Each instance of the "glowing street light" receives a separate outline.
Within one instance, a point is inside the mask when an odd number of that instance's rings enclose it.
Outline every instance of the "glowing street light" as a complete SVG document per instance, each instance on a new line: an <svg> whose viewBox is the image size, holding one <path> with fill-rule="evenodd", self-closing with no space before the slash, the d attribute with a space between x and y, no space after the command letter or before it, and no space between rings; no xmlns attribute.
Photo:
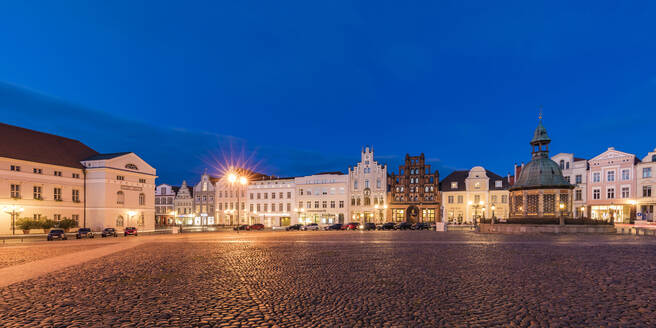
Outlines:
<svg viewBox="0 0 656 328"><path fill-rule="evenodd" d="M233 172L230 172L227 177L228 181L234 189L235 184L238 184L237 193L237 226L240 222L240 196L241 190L238 185L244 186L248 184L248 179L244 176L240 176ZM239 232L238 228L236 232Z"/></svg>
<svg viewBox="0 0 656 328"><path fill-rule="evenodd" d="M23 208L16 205L11 205L3 208L4 212L11 215L12 225L12 234L16 235L15 234L15 221L17 216L25 210Z"/></svg>

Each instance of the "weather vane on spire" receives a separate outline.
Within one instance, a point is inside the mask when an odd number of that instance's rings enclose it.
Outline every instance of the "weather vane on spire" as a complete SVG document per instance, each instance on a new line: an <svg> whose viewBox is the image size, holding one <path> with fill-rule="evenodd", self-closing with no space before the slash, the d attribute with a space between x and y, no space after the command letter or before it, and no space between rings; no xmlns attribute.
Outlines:
<svg viewBox="0 0 656 328"><path fill-rule="evenodd" d="M539 108L539 120L542 120L543 112L543 108L541 105Z"/></svg>

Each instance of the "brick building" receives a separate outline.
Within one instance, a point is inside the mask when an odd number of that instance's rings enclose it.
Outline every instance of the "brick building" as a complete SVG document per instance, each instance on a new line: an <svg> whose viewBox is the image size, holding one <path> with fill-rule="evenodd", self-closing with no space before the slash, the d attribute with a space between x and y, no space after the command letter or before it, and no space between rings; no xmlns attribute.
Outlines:
<svg viewBox="0 0 656 328"><path fill-rule="evenodd" d="M420 156L414 156L406 155L404 165L399 166L399 172L388 175L388 191L387 195L388 201L387 217L394 222L400 222L404 221L412 223L419 222L440 222L441 204L441 198L439 192L439 173L436 169L433 173L430 165L425 163L425 158L423 152Z"/></svg>

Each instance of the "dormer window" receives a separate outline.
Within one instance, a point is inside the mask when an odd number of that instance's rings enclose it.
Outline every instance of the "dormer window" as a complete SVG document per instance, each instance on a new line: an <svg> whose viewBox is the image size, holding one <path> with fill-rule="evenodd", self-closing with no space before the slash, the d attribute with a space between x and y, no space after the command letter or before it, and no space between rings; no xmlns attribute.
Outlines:
<svg viewBox="0 0 656 328"><path fill-rule="evenodd" d="M497 188L501 188L502 186L502 180L498 180L496 181L495 182L495 187Z"/></svg>
<svg viewBox="0 0 656 328"><path fill-rule="evenodd" d="M138 168L135 164L129 163L130 164L126 164L125 167L127 169L134 170L138 170Z"/></svg>
<svg viewBox="0 0 656 328"><path fill-rule="evenodd" d="M451 188L453 189L457 189L458 187L458 182L451 182Z"/></svg>

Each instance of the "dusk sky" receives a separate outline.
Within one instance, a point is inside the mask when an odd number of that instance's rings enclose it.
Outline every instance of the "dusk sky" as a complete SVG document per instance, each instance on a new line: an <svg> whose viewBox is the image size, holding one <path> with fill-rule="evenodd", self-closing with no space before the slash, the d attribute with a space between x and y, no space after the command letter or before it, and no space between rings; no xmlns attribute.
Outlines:
<svg viewBox="0 0 656 328"><path fill-rule="evenodd" d="M503 176L512 170L512 164L530 160L530 141L542 105L545 125L553 141L551 153L570 152L589 159L610 147L642 156L656 147L654 123L656 108L656 1L569 1L564 8L551 1L488 2L479 1L83 1L4 1L0 6L0 121L78 139L100 152L134 151L158 170L158 183L196 182L206 166L210 171L231 156L247 157L261 172L285 176L303 175L324 171L345 171L357 162L362 145L373 144L378 159L395 171L405 155L424 153L443 178L451 171L481 165Z"/></svg>

